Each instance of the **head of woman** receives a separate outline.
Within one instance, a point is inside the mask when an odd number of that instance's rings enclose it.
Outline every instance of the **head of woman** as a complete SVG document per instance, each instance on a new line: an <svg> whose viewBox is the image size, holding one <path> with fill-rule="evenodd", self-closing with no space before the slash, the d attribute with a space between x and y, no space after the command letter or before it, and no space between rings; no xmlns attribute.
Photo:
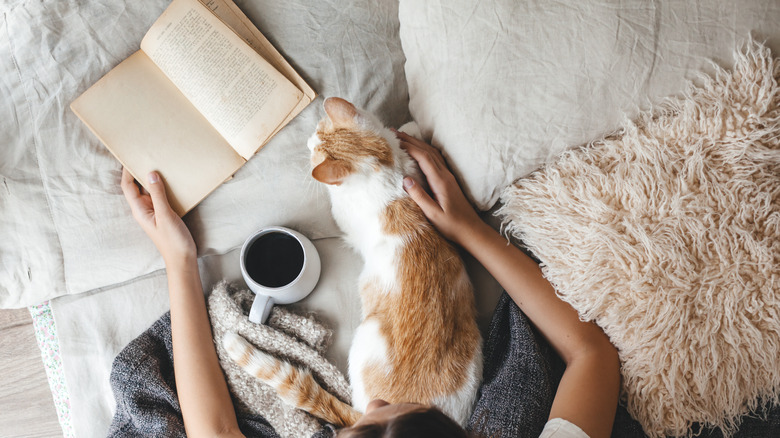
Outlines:
<svg viewBox="0 0 780 438"><path fill-rule="evenodd" d="M443 437L462 438L468 438L466 431L441 411L436 408L413 403L406 403L390 404L382 400L377 399L368 404L365 415L351 427L342 430L338 433L337 438L391 438L395 437L412 438L422 437L431 438Z"/></svg>

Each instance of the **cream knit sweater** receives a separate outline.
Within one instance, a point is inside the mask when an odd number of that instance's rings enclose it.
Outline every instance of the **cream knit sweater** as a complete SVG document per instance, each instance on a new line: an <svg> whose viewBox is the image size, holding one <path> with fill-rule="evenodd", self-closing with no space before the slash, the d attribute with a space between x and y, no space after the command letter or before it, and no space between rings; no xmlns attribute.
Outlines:
<svg viewBox="0 0 780 438"><path fill-rule="evenodd" d="M222 337L226 331L236 332L259 349L299 366L309 369L322 387L346 403L350 403L351 395L349 386L343 374L323 356L330 339L331 331L315 321L312 315L303 316L292 313L283 307L274 307L266 324L256 324L248 321L248 313L255 295L247 290L236 290L225 281L221 281L214 289L207 300L214 338L220 363L225 373L230 391L234 398L237 410L262 415L277 431L282 437L293 437L310 436L322 427L321 423L314 417L287 404L277 397L275 391L244 371L229 358L222 344Z"/></svg>

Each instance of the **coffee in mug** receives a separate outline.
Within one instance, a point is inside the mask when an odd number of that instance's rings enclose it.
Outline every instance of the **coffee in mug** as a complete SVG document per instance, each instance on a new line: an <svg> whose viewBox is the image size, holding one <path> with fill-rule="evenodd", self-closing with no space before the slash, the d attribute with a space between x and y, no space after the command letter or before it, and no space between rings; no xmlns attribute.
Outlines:
<svg viewBox="0 0 780 438"><path fill-rule="evenodd" d="M274 304L289 304L305 298L314 288L319 278L321 266L320 259L316 249L310 240L298 232L284 227L268 227L258 231L247 239L241 249L240 262L242 275L248 286L256 295L249 316L249 321L264 324Z"/></svg>
<svg viewBox="0 0 780 438"><path fill-rule="evenodd" d="M256 239L247 250L245 261L246 270L249 276L260 285L270 288L278 288L289 284L298 277L303 267L304 261L304 252L303 247L296 238L289 234L277 231L273 231L263 235Z"/></svg>

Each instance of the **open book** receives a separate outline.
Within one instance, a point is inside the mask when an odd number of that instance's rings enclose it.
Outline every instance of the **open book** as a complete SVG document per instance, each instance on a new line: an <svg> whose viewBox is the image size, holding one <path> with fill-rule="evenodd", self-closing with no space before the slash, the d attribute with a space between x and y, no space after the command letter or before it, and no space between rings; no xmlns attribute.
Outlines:
<svg viewBox="0 0 780 438"><path fill-rule="evenodd" d="M145 184L148 173L156 169L163 177L171 206L181 217L231 176L273 136L315 98L315 93L231 0L173 0L143 38L140 49L108 73L72 103L71 108L140 183Z"/></svg>

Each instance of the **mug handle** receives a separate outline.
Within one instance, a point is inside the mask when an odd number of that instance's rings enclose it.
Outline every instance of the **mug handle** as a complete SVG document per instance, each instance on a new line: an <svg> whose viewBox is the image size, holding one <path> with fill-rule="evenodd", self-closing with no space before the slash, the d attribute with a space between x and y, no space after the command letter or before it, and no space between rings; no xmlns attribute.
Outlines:
<svg viewBox="0 0 780 438"><path fill-rule="evenodd" d="M251 322L259 324L264 324L268 318L274 303L273 299L268 296L260 294L256 294L248 318Z"/></svg>

